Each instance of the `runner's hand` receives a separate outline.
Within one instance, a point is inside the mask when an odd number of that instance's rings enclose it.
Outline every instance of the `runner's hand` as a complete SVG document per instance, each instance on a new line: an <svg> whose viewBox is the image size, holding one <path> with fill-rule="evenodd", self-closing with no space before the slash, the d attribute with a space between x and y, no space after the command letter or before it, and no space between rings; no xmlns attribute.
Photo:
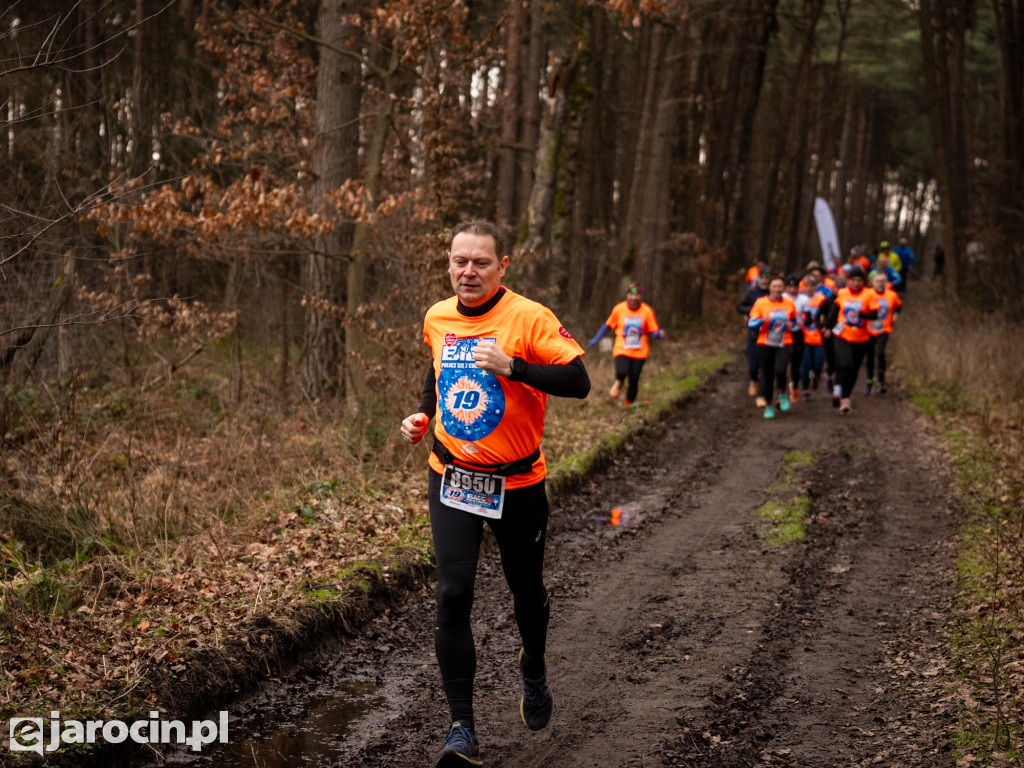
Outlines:
<svg viewBox="0 0 1024 768"><path fill-rule="evenodd" d="M420 442L426 433L429 422L429 417L425 414L420 412L409 416L401 422L401 434L404 440L412 444L416 444Z"/></svg>
<svg viewBox="0 0 1024 768"><path fill-rule="evenodd" d="M511 372L511 364L512 358L503 351L496 343L488 341L479 341L474 350L474 357L477 367L496 376L509 376Z"/></svg>

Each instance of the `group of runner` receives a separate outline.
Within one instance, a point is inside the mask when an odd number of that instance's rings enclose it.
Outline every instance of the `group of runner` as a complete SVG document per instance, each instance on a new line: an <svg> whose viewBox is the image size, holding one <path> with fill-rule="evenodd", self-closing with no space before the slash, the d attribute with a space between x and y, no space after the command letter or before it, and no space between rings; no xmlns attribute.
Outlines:
<svg viewBox="0 0 1024 768"><path fill-rule="evenodd" d="M818 262L809 263L802 277L773 273L764 261L747 271L748 288L735 309L748 320L746 354L750 394L767 419L776 418L776 411L788 412L796 400L809 398L821 383L831 393L833 405L844 415L851 412L851 399L862 364L867 368L866 394L886 392L887 344L903 302L908 274L913 262L912 252L902 240L903 256L883 241L876 253L862 247L854 248L848 262L826 273Z"/></svg>

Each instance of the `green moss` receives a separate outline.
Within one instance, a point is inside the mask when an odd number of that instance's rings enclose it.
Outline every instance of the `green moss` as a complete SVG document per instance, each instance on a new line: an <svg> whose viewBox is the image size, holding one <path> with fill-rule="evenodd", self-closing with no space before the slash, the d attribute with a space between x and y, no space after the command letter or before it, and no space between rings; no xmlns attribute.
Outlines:
<svg viewBox="0 0 1024 768"><path fill-rule="evenodd" d="M353 586L365 592L369 592L377 585L384 581L382 565L367 561L360 561L339 571L338 578L343 586Z"/></svg>
<svg viewBox="0 0 1024 768"><path fill-rule="evenodd" d="M795 450L790 452L785 456L784 460L786 468L794 468L814 465L814 458L813 454L807 451L799 450Z"/></svg>
<svg viewBox="0 0 1024 768"><path fill-rule="evenodd" d="M759 535L768 546L777 546L796 541L801 541L806 538L806 521L810 514L811 502L810 497L797 497L786 501L770 501L763 505L759 511L759 519L763 522L759 527Z"/></svg>
<svg viewBox="0 0 1024 768"><path fill-rule="evenodd" d="M700 385L700 380L695 376L687 376L686 378L679 382L679 388L684 392L694 392Z"/></svg>

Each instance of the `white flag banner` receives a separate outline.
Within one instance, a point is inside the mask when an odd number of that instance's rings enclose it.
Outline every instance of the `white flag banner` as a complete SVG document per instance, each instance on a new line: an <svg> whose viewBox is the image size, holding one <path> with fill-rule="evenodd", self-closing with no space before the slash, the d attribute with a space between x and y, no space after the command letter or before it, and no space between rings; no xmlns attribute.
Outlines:
<svg viewBox="0 0 1024 768"><path fill-rule="evenodd" d="M829 204L824 198L816 197L814 208L814 215L822 252L822 257L826 271L837 267L841 259L841 251L835 223Z"/></svg>

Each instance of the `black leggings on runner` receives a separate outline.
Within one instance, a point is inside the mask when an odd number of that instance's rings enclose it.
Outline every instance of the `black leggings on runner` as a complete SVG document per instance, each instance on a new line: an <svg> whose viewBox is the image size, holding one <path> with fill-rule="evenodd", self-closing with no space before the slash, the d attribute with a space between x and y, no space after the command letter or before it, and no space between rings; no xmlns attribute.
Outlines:
<svg viewBox="0 0 1024 768"><path fill-rule="evenodd" d="M758 333L756 328L749 330L746 345L746 355L748 370L748 374L750 381L756 383L759 377L759 360L757 340Z"/></svg>
<svg viewBox="0 0 1024 768"><path fill-rule="evenodd" d="M503 571L513 597L514 614L528 659L544 660L550 607L542 573L549 510L544 481L527 487L506 491L502 519L492 520L446 506L440 502L441 475L429 470L429 509L438 575L437 622L435 633L435 650L453 722L473 723L473 688L476 669L476 655L470 619L478 560L485 519L492 531L500 552Z"/></svg>
<svg viewBox="0 0 1024 768"><path fill-rule="evenodd" d="M758 386L758 396L763 398L771 405L775 394L783 394L787 392L788 372L791 351L789 347L774 347L766 345L758 345L758 350L760 365L760 372ZM774 387L776 392L772 393Z"/></svg>
<svg viewBox="0 0 1024 768"><path fill-rule="evenodd" d="M800 374L804 353L804 341L802 333L793 333L793 343L790 349L790 368L789 381L793 383L795 389L799 389L800 383Z"/></svg>
<svg viewBox="0 0 1024 768"><path fill-rule="evenodd" d="M868 379L877 381L880 385L885 383L886 365L886 350L889 334L883 332L877 336L873 336L870 344L870 348L866 358L866 366Z"/></svg>
<svg viewBox="0 0 1024 768"><path fill-rule="evenodd" d="M834 344L835 358L837 367L838 379L837 383L841 386L841 398L849 398L856 384L858 372L869 350L870 342L851 343L841 338L834 338Z"/></svg>
<svg viewBox="0 0 1024 768"><path fill-rule="evenodd" d="M835 356L835 351L834 337L830 336L823 339L823 343L825 355L825 369L830 378L830 382L833 386L838 383L837 378L837 370Z"/></svg>
<svg viewBox="0 0 1024 768"><path fill-rule="evenodd" d="M622 381L628 378L628 385L625 400L632 403L637 397L639 381L642 369L646 359L631 358L623 355L619 355L614 357L615 369L615 376L618 381Z"/></svg>

